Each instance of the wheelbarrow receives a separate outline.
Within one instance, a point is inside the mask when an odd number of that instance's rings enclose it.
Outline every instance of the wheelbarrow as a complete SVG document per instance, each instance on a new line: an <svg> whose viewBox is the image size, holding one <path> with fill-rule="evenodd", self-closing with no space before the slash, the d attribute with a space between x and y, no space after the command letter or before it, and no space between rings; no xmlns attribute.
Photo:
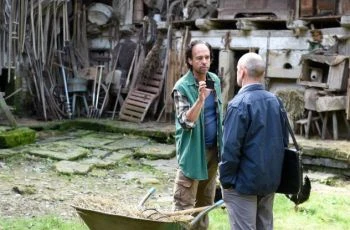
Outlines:
<svg viewBox="0 0 350 230"><path fill-rule="evenodd" d="M76 210L79 215L83 220L90 230L186 230L190 229L205 215L212 210L222 205L224 200L220 200L211 206L197 208L168 213L169 216L181 214L191 213L200 211L196 217L189 222L182 222L154 220L150 219L135 217L129 217L129 216L113 214L94 210L73 206ZM145 201L149 196L149 193L138 206L142 206Z"/></svg>

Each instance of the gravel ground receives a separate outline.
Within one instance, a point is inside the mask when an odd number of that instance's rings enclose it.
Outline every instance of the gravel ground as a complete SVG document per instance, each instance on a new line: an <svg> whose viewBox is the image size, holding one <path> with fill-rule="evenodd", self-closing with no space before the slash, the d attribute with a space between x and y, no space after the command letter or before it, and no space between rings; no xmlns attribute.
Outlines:
<svg viewBox="0 0 350 230"><path fill-rule="evenodd" d="M52 214L60 216L64 218L76 218L77 214L72 205L79 205L79 201L86 196L93 196L119 203L115 205L116 210L121 206L136 206L151 187L156 187L156 193L147 201L148 205L161 209L171 209L171 196L173 185L173 180L176 168L176 162L175 158L168 160L162 160L152 161L144 159L137 159L129 158L118 163L112 167L101 169L94 169L86 175L61 175L55 171L54 165L57 161L39 157L32 156L26 154L0 160L0 217L32 217ZM334 193L350 194L350 180L334 180L334 175L325 173L315 172L307 172L312 182L312 191L318 191ZM113 209L113 204L106 208ZM104 210L110 212L113 210Z"/></svg>
<svg viewBox="0 0 350 230"><path fill-rule="evenodd" d="M123 204L133 206L137 205L150 187L155 187L156 191L155 195L149 202L161 203L166 206L169 206L171 201L172 178L166 176L162 177L162 172L142 165L139 160L129 160L123 165L118 165L114 168L106 169L96 169L86 175L60 175L54 171L52 166L54 162L49 160L35 157L29 157L18 159L4 160L0 161L0 216L5 217L31 217L52 214L58 215L65 218L70 218L76 216L75 209L71 207L72 204L79 205L79 200L87 196L94 196L121 202L115 206L117 207ZM146 177L151 178L157 177L159 179L155 182L149 181L144 181ZM138 164L139 172L135 171Z"/></svg>

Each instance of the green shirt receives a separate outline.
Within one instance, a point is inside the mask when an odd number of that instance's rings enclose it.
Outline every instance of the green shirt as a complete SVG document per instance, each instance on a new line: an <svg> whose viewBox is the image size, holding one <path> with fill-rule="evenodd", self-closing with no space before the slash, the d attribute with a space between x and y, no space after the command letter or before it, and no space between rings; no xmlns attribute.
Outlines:
<svg viewBox="0 0 350 230"><path fill-rule="evenodd" d="M187 128L182 126L179 122L178 118L175 119L175 127L176 129L175 134L177 157L179 166L182 172L186 177L198 180L204 180L208 178L207 164L205 146L205 138L204 133L205 129L204 124L204 109L202 109L201 113L193 128ZM189 71L177 81L173 89L176 90L187 98L191 106L195 103L198 97L198 83L191 71ZM216 100L218 117L217 122L217 145L220 153L222 134L222 100L220 80L215 74L209 72L208 75L215 83Z"/></svg>

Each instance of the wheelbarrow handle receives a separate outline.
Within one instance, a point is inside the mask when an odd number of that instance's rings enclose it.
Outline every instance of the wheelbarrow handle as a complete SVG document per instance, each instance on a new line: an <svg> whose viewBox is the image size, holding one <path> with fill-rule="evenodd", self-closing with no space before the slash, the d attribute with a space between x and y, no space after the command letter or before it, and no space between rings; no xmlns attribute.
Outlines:
<svg viewBox="0 0 350 230"><path fill-rule="evenodd" d="M213 203L213 205L208 207L199 213L190 223L190 227L194 226L202 217L212 210L222 205L225 202L222 200L217 201L214 205Z"/></svg>
<svg viewBox="0 0 350 230"><path fill-rule="evenodd" d="M152 187L152 188L149 189L148 192L143 198L138 205L138 208L141 209L144 204L148 199L156 190L156 189Z"/></svg>

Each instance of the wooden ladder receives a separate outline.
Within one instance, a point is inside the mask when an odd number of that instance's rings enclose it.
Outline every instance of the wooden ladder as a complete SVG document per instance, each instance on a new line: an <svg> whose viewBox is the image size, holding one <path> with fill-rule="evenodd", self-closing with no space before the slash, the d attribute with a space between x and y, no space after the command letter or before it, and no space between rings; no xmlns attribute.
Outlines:
<svg viewBox="0 0 350 230"><path fill-rule="evenodd" d="M129 121L134 122L142 122L144 119L152 104L159 96L161 92L163 84L163 79L161 71L157 71L154 75L145 82L141 81L136 84L136 87L129 92L121 108L119 116L120 119ZM153 112L155 114L155 108Z"/></svg>

